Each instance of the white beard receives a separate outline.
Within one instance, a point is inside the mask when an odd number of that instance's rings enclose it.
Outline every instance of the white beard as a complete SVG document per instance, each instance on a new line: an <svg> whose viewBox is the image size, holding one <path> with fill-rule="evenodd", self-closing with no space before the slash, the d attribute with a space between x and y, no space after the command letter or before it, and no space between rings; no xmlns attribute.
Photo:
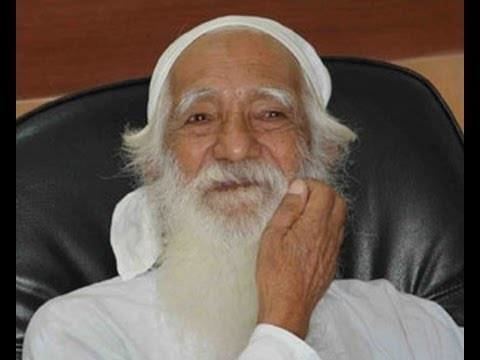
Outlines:
<svg viewBox="0 0 480 360"><path fill-rule="evenodd" d="M216 165L208 170L206 178L204 169L189 185L185 183L170 154L161 165L165 175L149 188L149 202L154 209L155 221L160 221L165 234L166 246L157 275L157 285L161 316L173 332L178 348L174 349L171 358L218 359L235 359L246 346L256 324L257 316L257 297L255 280L256 258L261 233L287 190L288 182L278 169L264 165L264 171L256 172L238 170L237 164L232 171L222 171ZM233 191L207 191L211 185L223 181L247 181L264 185L243 188ZM253 163L247 162L247 168Z"/></svg>

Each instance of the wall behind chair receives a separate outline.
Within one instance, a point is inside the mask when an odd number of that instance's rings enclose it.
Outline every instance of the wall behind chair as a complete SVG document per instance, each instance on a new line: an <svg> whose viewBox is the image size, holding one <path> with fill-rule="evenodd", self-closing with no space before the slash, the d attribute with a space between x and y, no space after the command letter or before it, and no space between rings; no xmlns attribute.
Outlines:
<svg viewBox="0 0 480 360"><path fill-rule="evenodd" d="M296 30L315 46L319 54L366 57L394 62L414 69L427 76L439 89L463 126L463 18L464 5L462 0L337 0L333 1L307 0L250 0L236 1L214 0L114 0L90 1L24 0L16 2L17 84L16 90L17 115L57 96L104 84L131 78L149 76L158 57L170 42L187 29L210 18L230 14L245 14L271 17Z"/></svg>

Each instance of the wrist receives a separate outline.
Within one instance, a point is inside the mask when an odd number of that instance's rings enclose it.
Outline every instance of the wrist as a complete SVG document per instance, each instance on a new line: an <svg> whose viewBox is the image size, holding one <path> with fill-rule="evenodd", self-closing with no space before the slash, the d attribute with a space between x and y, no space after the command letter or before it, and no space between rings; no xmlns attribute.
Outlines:
<svg viewBox="0 0 480 360"><path fill-rule="evenodd" d="M257 320L257 324L268 324L273 325L288 331L292 333L301 339L305 339L308 332L309 322L309 317L304 315L288 313L284 314L265 314L259 313Z"/></svg>

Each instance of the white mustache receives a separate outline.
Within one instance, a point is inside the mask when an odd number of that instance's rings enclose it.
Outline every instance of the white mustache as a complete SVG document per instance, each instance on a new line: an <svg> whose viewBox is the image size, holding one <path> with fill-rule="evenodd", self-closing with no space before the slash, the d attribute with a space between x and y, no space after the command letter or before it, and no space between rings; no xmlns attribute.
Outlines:
<svg viewBox="0 0 480 360"><path fill-rule="evenodd" d="M244 160L244 161L236 163L218 161L209 165L200 171L196 178L188 186L202 192L214 189L238 186L244 187L249 186L259 186L271 191L275 189L280 189L284 187L287 182L286 178L278 168L270 164L256 160Z"/></svg>

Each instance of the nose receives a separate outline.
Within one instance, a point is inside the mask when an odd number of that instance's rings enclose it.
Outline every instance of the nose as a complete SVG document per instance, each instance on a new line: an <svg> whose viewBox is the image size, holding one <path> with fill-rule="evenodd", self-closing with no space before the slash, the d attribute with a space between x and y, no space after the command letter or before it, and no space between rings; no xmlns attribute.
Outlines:
<svg viewBox="0 0 480 360"><path fill-rule="evenodd" d="M226 160L235 162L247 159L259 158L261 152L261 148L252 130L249 128L247 120L242 114L236 113L228 116L223 122L217 136L217 140L213 149L213 153L216 160Z"/></svg>

